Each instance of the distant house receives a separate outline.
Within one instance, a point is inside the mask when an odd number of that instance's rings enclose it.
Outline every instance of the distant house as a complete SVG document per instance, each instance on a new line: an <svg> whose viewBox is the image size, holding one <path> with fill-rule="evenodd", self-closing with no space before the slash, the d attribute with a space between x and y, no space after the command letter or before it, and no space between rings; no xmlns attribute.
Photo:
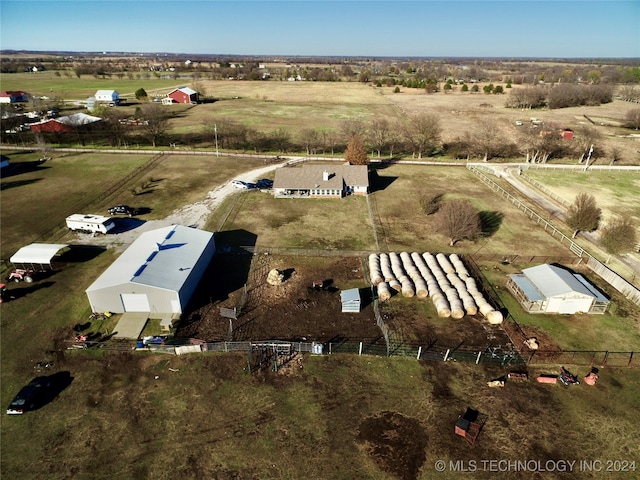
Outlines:
<svg viewBox="0 0 640 480"><path fill-rule="evenodd" d="M5 103L9 104L23 102L28 102L30 95L25 92L21 91L2 91L0 94L0 103Z"/></svg>
<svg viewBox="0 0 640 480"><path fill-rule="evenodd" d="M598 314L605 313L610 301L594 286L587 281L583 276L571 272L555 265L544 264L523 270L522 273L510 275L506 285L509 290L528 313L569 314L583 313Z"/></svg>
<svg viewBox="0 0 640 480"><path fill-rule="evenodd" d="M78 113L67 116L59 117L54 119L50 119L30 124L31 131L40 133L65 132L74 132L81 128L95 123L102 120L101 118L81 113Z"/></svg>
<svg viewBox="0 0 640 480"><path fill-rule="evenodd" d="M364 165L357 165L343 164L341 165L304 165L300 167L290 167L280 168L276 170L273 188L275 198L341 198L347 195L365 195L369 193L368 167Z"/></svg>
<svg viewBox="0 0 640 480"><path fill-rule="evenodd" d="M198 93L194 90L190 88L186 87L181 87L170 92L166 97L169 98L173 101L170 103L191 104L197 104L198 100Z"/></svg>
<svg viewBox="0 0 640 480"><path fill-rule="evenodd" d="M118 92L114 90L98 90L94 96L96 103L106 103L118 105L120 102L120 98Z"/></svg>

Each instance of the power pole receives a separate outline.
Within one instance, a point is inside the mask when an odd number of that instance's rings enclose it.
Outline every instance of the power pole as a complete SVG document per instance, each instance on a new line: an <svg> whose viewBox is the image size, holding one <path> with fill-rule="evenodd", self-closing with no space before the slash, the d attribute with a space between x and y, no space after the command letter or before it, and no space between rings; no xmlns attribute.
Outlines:
<svg viewBox="0 0 640 480"><path fill-rule="evenodd" d="M219 156L218 145L217 127L217 124L214 124L215 145L216 151L216 156Z"/></svg>

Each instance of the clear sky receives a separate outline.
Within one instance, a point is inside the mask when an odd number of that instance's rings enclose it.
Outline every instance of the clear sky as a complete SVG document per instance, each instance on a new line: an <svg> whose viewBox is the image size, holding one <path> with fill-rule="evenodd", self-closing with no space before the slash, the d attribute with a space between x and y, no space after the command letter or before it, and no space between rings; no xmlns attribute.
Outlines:
<svg viewBox="0 0 640 480"><path fill-rule="evenodd" d="M435 1L334 0L260 1L238 0L161 1L155 0L73 0L21 1L0 0L0 48L16 50L106 52L157 52L205 54L333 56L488 57L627 57L640 58L640 0L611 1L511 0L507 1L463 0Z"/></svg>

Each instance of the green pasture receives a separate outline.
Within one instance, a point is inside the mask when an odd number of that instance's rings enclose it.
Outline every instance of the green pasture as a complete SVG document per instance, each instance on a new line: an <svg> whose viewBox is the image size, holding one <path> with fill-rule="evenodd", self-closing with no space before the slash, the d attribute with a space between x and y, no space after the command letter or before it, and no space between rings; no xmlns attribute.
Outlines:
<svg viewBox="0 0 640 480"><path fill-rule="evenodd" d="M142 87L150 96L156 94L165 94L178 87L185 85L185 79L169 79L161 78L151 75L147 78L118 78L114 76L110 78L95 77L88 75L82 75L79 79L72 72L70 76L56 75L54 70L34 73L15 73L2 75L2 90L19 90L27 92L35 96L46 96L50 98L61 98L65 100L83 100L94 95L97 90L116 90L120 95L128 100L135 100L134 92ZM191 80L186 80L188 84Z"/></svg>
<svg viewBox="0 0 640 480"><path fill-rule="evenodd" d="M594 196L597 204L603 211L605 221L617 215L632 217L640 225L640 171L634 171L615 172L607 171L591 170L585 171L564 170L560 173L552 170L533 169L527 171L527 174L571 204L579 193L588 193Z"/></svg>

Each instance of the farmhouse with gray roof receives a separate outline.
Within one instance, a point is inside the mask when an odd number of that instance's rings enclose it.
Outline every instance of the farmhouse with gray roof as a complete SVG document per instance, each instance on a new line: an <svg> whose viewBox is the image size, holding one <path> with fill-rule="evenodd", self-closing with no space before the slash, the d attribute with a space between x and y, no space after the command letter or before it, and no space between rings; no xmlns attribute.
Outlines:
<svg viewBox="0 0 640 480"><path fill-rule="evenodd" d="M336 165L311 165L307 164L300 167L284 167L276 170L273 188L275 198L341 198L347 195L366 195L369 191L368 167L364 165L352 165L348 164Z"/></svg>

